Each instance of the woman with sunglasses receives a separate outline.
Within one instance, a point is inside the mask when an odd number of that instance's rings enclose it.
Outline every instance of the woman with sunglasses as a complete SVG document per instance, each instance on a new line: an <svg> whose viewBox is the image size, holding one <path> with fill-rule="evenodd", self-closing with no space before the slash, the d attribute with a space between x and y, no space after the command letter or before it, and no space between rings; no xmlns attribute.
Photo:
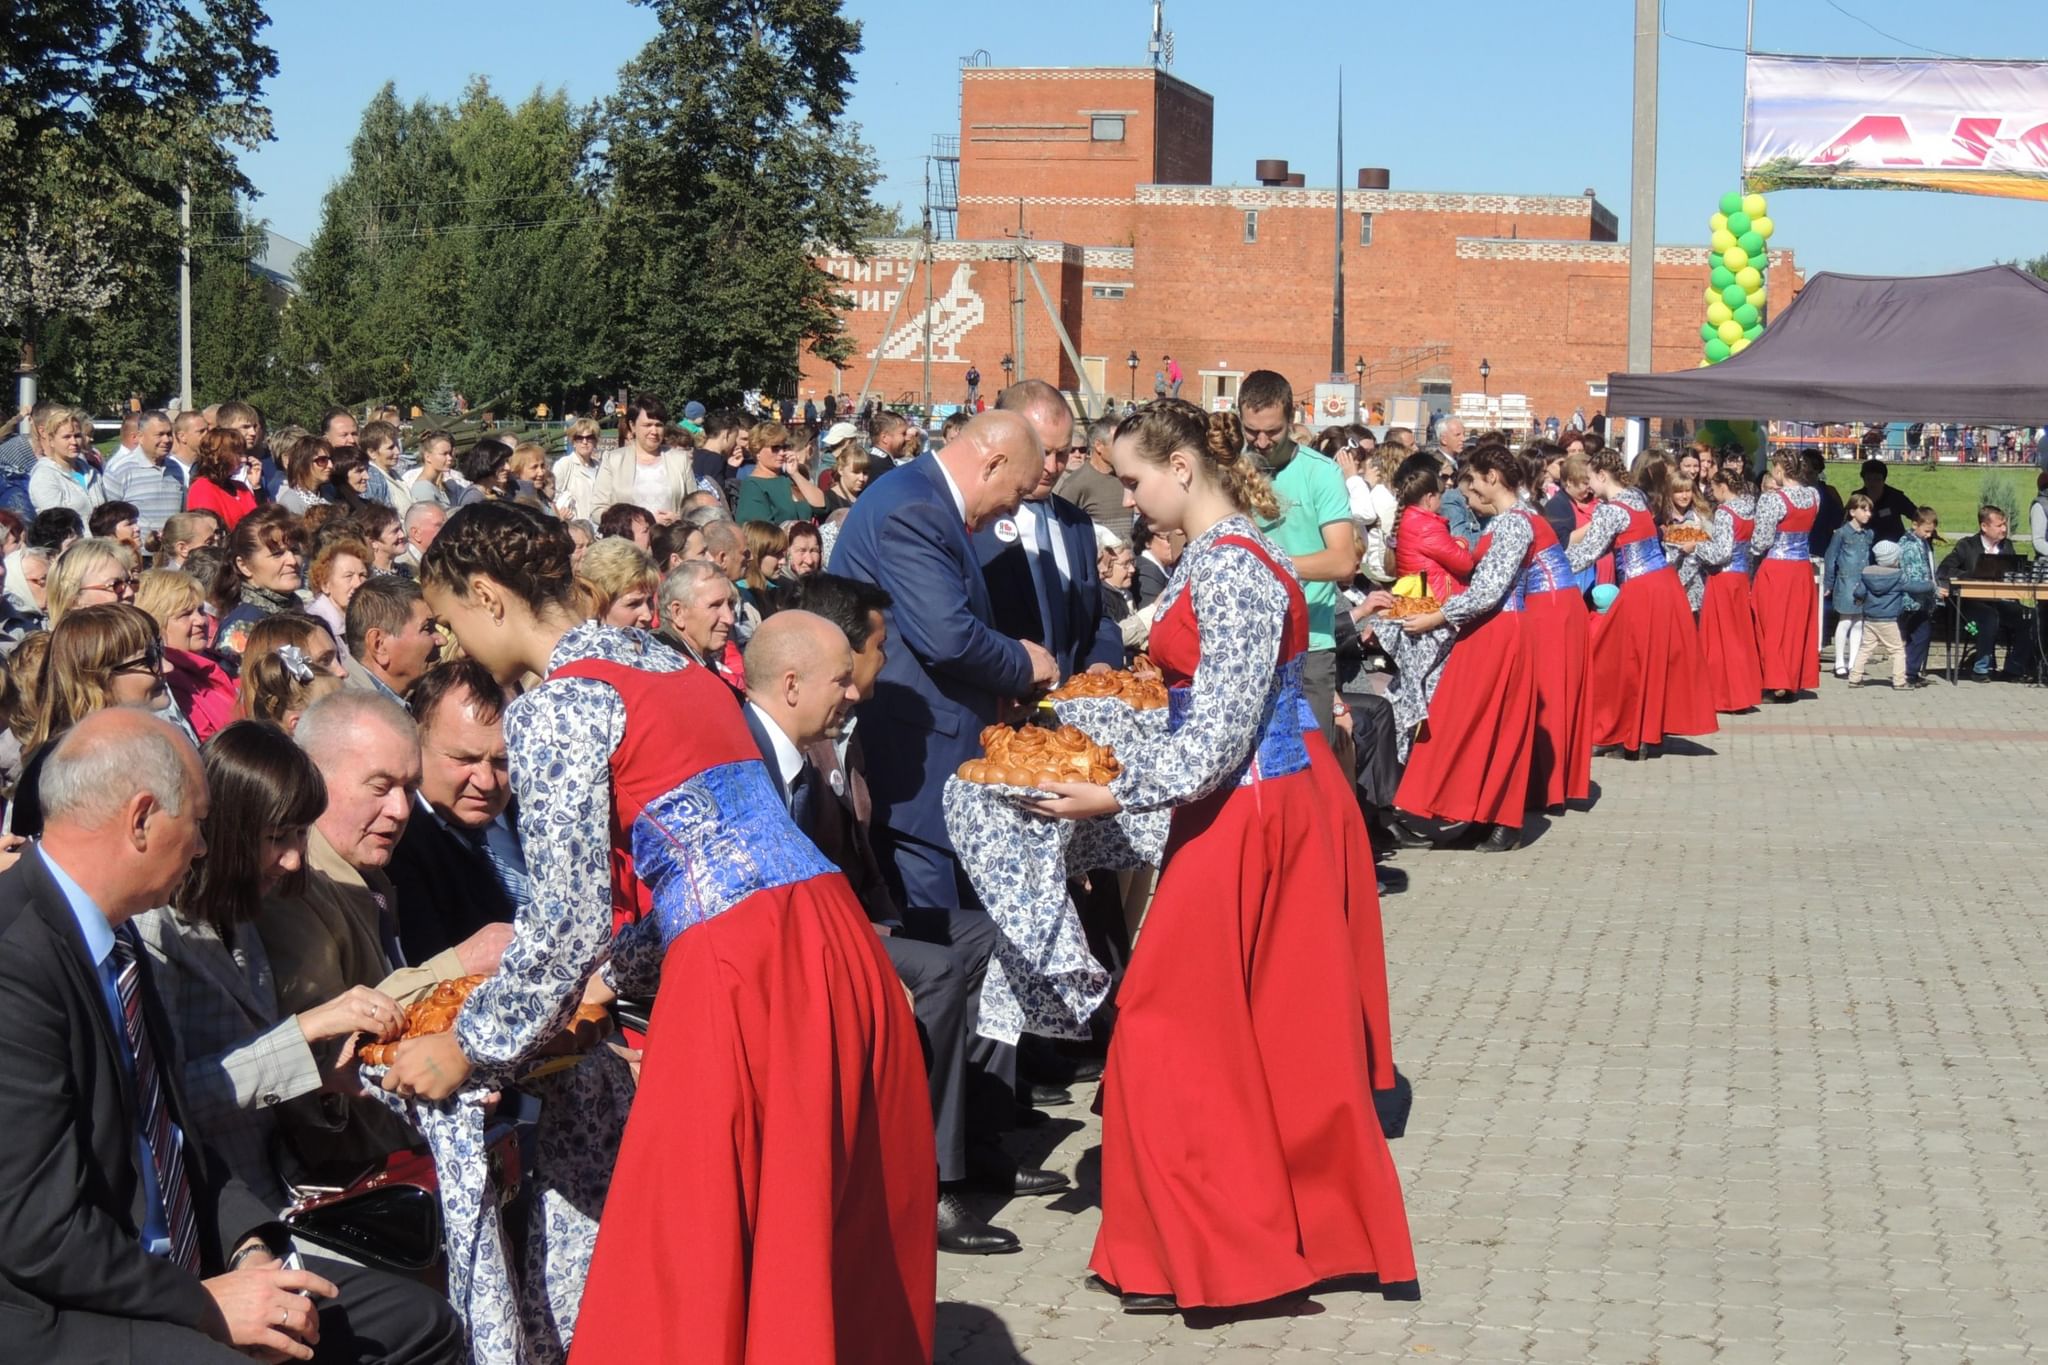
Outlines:
<svg viewBox="0 0 2048 1365"><path fill-rule="evenodd" d="M788 427L772 422L755 426L748 435L748 445L755 462L751 476L740 481L733 514L738 522L762 521L778 525L793 520L814 521L826 507L825 493L803 473L801 453L794 448Z"/></svg>
<svg viewBox="0 0 2048 1365"><path fill-rule="evenodd" d="M122 546L110 539L90 538L76 541L52 563L46 589L48 624L52 629L75 608L133 600L136 583Z"/></svg>
<svg viewBox="0 0 2048 1365"><path fill-rule="evenodd" d="M210 654L211 624L206 611L204 587L195 576L177 570L155 569L143 573L136 584L135 605L150 615L159 625L165 648L167 680L173 697L202 743L235 718L236 683Z"/></svg>
<svg viewBox="0 0 2048 1365"><path fill-rule="evenodd" d="M421 565L426 601L470 656L502 680L542 679L506 708L503 725L532 884L500 968L469 996L451 1032L403 1041L383 1085L434 1102L517 1078L568 1022L592 978L627 995L659 991L637 1094L623 1089L578 1114L586 1152L607 1153L624 1127L614 1172L592 1163L582 1176L611 1186L582 1303L562 1315L579 1360L820 1361L872 1365L931 1359L934 1332L936 1194L931 1113L915 1024L890 963L845 880L800 833L777 794L733 697L712 674L644 634L579 619L568 537L558 522L519 506L489 502L460 510L437 537Z"/></svg>
<svg viewBox="0 0 2048 1365"><path fill-rule="evenodd" d="M335 464L332 448L323 438L308 435L291 447L286 468L286 485L277 495L277 505L295 515L302 515L312 506L323 505L331 501L329 483Z"/></svg>
<svg viewBox="0 0 2048 1365"><path fill-rule="evenodd" d="M566 433L566 452L554 462L553 473L556 485L555 506L558 514L566 519L595 520L598 512L595 496L596 479L599 466L599 428L595 421L584 417L571 424Z"/></svg>
<svg viewBox="0 0 2048 1365"><path fill-rule="evenodd" d="M10 813L9 832L31 838L42 833L42 812L36 793L36 778L53 742L86 716L108 707L129 706L154 712L190 731L171 700L165 679L166 662L156 623L144 612L126 602L74 608L49 635L49 646L41 664L36 690L36 714L23 740L25 763Z"/></svg>
<svg viewBox="0 0 2048 1365"><path fill-rule="evenodd" d="M242 519L228 539L225 558L212 586L213 604L221 619L216 646L225 667L237 672L248 631L259 619L285 611L301 612L305 542L303 530L297 518L281 505L273 505Z"/></svg>

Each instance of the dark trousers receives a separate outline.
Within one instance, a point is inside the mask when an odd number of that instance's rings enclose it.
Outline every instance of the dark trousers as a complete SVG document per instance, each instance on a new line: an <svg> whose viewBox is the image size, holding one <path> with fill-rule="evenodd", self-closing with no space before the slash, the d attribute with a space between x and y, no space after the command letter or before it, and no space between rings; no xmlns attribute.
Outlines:
<svg viewBox="0 0 2048 1365"><path fill-rule="evenodd" d="M898 905L956 909L977 903L954 851L949 845L929 843L877 820L871 828L871 840L890 890Z"/></svg>
<svg viewBox="0 0 2048 1365"><path fill-rule="evenodd" d="M1900 629L1906 643L1906 665L1909 680L1916 680L1923 676L1933 637L1935 615L1932 608L1914 608L1900 617Z"/></svg>
<svg viewBox="0 0 2048 1365"><path fill-rule="evenodd" d="M1335 748L1338 734L1335 726L1334 705L1337 683L1336 655L1334 649L1310 650L1303 657L1302 689L1327 744Z"/></svg>
<svg viewBox="0 0 2048 1365"><path fill-rule="evenodd" d="M1015 1046L983 1037L977 1031L982 984L1000 932L984 910L916 908L904 911L904 935L910 939L949 950L958 961L966 996L961 1028L963 1086L955 1100L963 1153L967 1148L996 1142L1000 1133L1013 1124L1016 1100L1017 1066ZM961 1178L946 1172L947 1155L942 1131L940 1149L941 1179Z"/></svg>
<svg viewBox="0 0 2048 1365"><path fill-rule="evenodd" d="M1979 673L1990 673L1995 665L1995 648L2000 642L2007 646L2005 675L2018 676L2032 672L2035 652L2034 625L2032 617L2016 602L1977 599L1962 602L1963 635L1973 670Z"/></svg>
<svg viewBox="0 0 2048 1365"><path fill-rule="evenodd" d="M320 1309L320 1338L313 1360L358 1365L454 1365L469 1358L460 1322L444 1297L414 1281L399 1276L346 1263L306 1256L305 1268L331 1281L341 1293ZM0 1362L81 1361L130 1362L134 1365L248 1365L249 1357L201 1333L181 1326L87 1312L69 1311L54 1313L48 1323L12 1322L0 1343Z"/></svg>
<svg viewBox="0 0 2048 1365"><path fill-rule="evenodd" d="M925 1049L940 1181L958 1180L965 1176L966 1088L965 1067L971 999L966 970L959 953L943 945L918 941L900 932L883 939L884 947L904 986L909 990ZM979 973L972 994L978 999Z"/></svg>

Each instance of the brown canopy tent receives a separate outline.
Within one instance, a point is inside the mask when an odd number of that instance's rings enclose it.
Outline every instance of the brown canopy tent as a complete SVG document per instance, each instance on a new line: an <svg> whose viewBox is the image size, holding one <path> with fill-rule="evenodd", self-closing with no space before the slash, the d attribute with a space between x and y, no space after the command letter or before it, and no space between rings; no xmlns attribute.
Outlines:
<svg viewBox="0 0 2048 1365"><path fill-rule="evenodd" d="M1748 349L1715 366L1670 373L1610 375L1607 410L1628 416L1833 421L1931 421L2020 426L2048 422L2048 283L2007 265L1936 276L1874 277L1818 273Z"/></svg>

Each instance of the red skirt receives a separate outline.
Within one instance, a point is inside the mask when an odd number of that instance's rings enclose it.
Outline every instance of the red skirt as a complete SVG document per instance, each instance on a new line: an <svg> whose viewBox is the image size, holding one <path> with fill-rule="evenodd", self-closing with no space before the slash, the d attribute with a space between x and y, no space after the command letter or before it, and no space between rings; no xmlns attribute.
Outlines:
<svg viewBox="0 0 2048 1365"><path fill-rule="evenodd" d="M1531 757L1536 721L1536 682L1527 658L1520 612L1496 611L1456 640L1393 801L1398 809L1424 817L1521 827L1528 802Z"/></svg>
<svg viewBox="0 0 2048 1365"><path fill-rule="evenodd" d="M1575 589L1530 594L1521 613L1526 654L1535 683L1535 728L1531 755L1528 807L1546 810L1589 798L1592 749L1589 657L1591 627L1584 597Z"/></svg>
<svg viewBox="0 0 2048 1365"><path fill-rule="evenodd" d="M1731 569L1712 574L1707 580L1697 627L1711 695L1716 712L1729 713L1751 709L1760 703L1763 689L1756 620L1752 607L1750 582L1747 573Z"/></svg>
<svg viewBox="0 0 2048 1365"><path fill-rule="evenodd" d="M1705 667L1688 601L1674 571L1668 567L1628 580L1592 635L1591 658L1592 733L1595 745L1617 745L1630 750L1659 743L1668 735L1712 734L1718 727L1706 679Z"/></svg>
<svg viewBox="0 0 2048 1365"><path fill-rule="evenodd" d="M1762 688L1771 691L1815 691L1819 685L1819 598L1813 572L1808 561L1764 559L1758 566L1751 589L1756 624Z"/></svg>
<svg viewBox="0 0 2048 1365"><path fill-rule="evenodd" d="M935 1331L936 1171L930 1103L916 1026L895 972L841 877L834 874L762 893L679 936L667 953L636 1098L601 1224L571 1357L573 1362L664 1361L702 1365L778 1365L798 1361L895 1365L932 1358Z"/></svg>
<svg viewBox="0 0 2048 1365"><path fill-rule="evenodd" d="M1311 730L1304 734L1311 760L1311 773L1323 808L1335 814L1343 884L1347 892L1347 916L1366 1029L1371 1089L1384 1091L1395 1086L1395 1071L1392 1051L1388 983L1381 909L1369 836L1357 804L1357 791L1346 779L1319 731Z"/></svg>
<svg viewBox="0 0 2048 1365"><path fill-rule="evenodd" d="M1368 1082L1369 1050L1356 965L1357 908L1372 891L1371 868L1346 850L1346 824L1330 817L1327 783L1312 770L1232 788L1176 810L1155 899L1118 994L1118 1017L1102 1086L1102 1216L1090 1268L1125 1293L1171 1293L1183 1307L1258 1303L1336 1276L1376 1275L1384 1287L1412 1283L1417 1274L1398 1177L1375 1113Z"/></svg>

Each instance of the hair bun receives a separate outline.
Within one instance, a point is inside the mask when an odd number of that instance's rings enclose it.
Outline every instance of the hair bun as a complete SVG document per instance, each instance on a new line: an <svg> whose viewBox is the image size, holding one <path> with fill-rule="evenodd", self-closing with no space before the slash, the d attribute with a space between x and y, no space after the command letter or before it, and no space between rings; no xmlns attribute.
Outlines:
<svg viewBox="0 0 2048 1365"><path fill-rule="evenodd" d="M1242 456L1244 438L1241 422L1236 413L1231 411L1220 411L1207 414L1207 454L1218 465L1228 467L1236 463Z"/></svg>

